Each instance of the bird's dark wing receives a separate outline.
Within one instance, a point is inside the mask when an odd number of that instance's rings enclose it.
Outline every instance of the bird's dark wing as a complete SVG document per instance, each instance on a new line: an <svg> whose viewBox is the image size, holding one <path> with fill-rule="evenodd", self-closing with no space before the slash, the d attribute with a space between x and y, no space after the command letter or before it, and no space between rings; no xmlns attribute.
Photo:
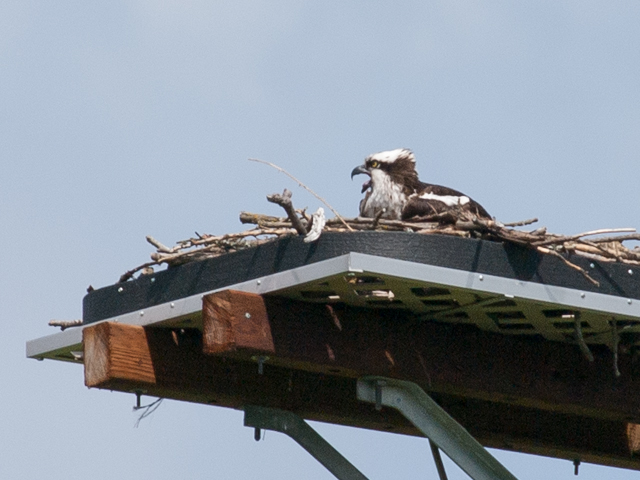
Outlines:
<svg viewBox="0 0 640 480"><path fill-rule="evenodd" d="M438 185L428 184L423 183L419 191L410 196L402 212L402 219L404 220L418 216L420 217L442 213L454 209L461 209L479 217L490 219L491 217L483 207L468 196L454 189Z"/></svg>

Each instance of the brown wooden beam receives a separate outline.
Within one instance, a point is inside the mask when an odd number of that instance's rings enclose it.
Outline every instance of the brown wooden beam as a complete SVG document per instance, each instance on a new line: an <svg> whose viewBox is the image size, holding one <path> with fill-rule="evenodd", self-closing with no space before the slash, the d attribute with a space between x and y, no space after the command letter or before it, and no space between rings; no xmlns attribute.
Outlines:
<svg viewBox="0 0 640 480"><path fill-rule="evenodd" d="M265 364L264 374L259 374L256 363L233 357L204 355L201 332L194 330L176 330L165 328L150 328L114 323L100 323L83 330L85 382L88 387L130 392L141 391L148 395L235 408L250 404L289 410L307 419L406 434L419 435L416 429L392 408L377 412L373 406L356 400L356 378ZM432 393L433 397L484 445L516 451L539 454L640 470L640 459L631 455L639 450L637 426L627 423L559 413L447 394ZM276 334L273 345L280 344ZM303 325L308 319L299 319Z"/></svg>
<svg viewBox="0 0 640 480"><path fill-rule="evenodd" d="M203 301L203 316L209 319L215 319L215 322L209 320L203 328L203 349L206 354L223 354L230 355L236 352L242 352L252 355L259 353L274 354L274 346L264 300L260 295L243 292L227 290L217 293L213 301Z"/></svg>
<svg viewBox="0 0 640 480"><path fill-rule="evenodd" d="M327 375L266 365L263 374L259 374L257 363L202 354L201 332L194 330L175 330L167 328L149 328L108 322L88 327L83 330L85 385L89 387L129 392L141 391L152 396L237 408L251 404L294 411L309 419L348 424L347 418L353 414L355 423L368 428L387 430L396 428L405 433L413 431L408 423L391 410L381 415L368 405L356 400L356 383L354 379Z"/></svg>
<svg viewBox="0 0 640 480"><path fill-rule="evenodd" d="M438 392L568 414L589 416L606 420L640 423L640 374L633 368L631 355L620 355L619 366L622 376L618 378L614 376L612 352L604 348L594 351L595 361L589 364L576 345L531 338L490 333L468 325L455 325L422 320L405 311L384 309L359 309L337 304L333 306L244 293L227 291L206 296L203 301L204 351L248 359L258 351L268 352L269 362L281 366L355 378L366 375L382 375L415 382L430 392ZM239 312L251 308L260 313L252 317L250 327L243 326L241 315L229 316L229 308L220 308L222 304L236 304ZM224 331L223 337L234 337L234 330L242 331L244 351L216 340L219 336L208 332ZM263 339L266 335L272 338L266 349Z"/></svg>

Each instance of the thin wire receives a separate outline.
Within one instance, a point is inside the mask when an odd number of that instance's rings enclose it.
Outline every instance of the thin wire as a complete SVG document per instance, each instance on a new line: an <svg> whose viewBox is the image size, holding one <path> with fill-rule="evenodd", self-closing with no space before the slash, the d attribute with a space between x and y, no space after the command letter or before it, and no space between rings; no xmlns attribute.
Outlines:
<svg viewBox="0 0 640 480"><path fill-rule="evenodd" d="M293 180L298 183L298 185L305 189L328 207L341 222L346 226L349 231L354 231L350 226L336 210L325 200L304 184L298 179L282 168L270 162L265 161L258 159L252 158L247 159L253 162L261 163L270 166L275 169L286 175Z"/></svg>
<svg viewBox="0 0 640 480"><path fill-rule="evenodd" d="M134 406L133 409L134 411L141 410L145 410L138 418L135 424L135 428L137 428L142 420L152 414L160 405L164 399L159 397L158 399L151 403L147 405L138 407L139 406Z"/></svg>

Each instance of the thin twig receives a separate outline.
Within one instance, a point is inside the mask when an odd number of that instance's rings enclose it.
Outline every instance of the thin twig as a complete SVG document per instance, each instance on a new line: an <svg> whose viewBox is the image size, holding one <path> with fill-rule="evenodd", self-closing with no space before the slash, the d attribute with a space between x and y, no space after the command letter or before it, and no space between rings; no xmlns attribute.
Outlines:
<svg viewBox="0 0 640 480"><path fill-rule="evenodd" d="M561 242L566 242L580 239L586 236L598 235L608 233L615 233L636 232L636 229L632 228L620 228L616 229L603 229L586 232L579 234L568 236L554 236L554 238L544 240L535 244L535 246L541 246L554 243Z"/></svg>
<svg viewBox="0 0 640 480"><path fill-rule="evenodd" d="M158 265L158 262L154 261L150 262L148 262L128 271L121 275L117 283L123 283L127 281L132 278L135 274L136 273L146 268L151 267L155 265Z"/></svg>
<svg viewBox="0 0 640 480"><path fill-rule="evenodd" d="M249 161L260 163L270 166L275 169L286 175L296 182L323 203L333 212L335 216L341 220L348 230L352 231L351 227L346 223L341 215L324 199L317 194L311 189L304 184L298 179L282 168L270 162L265 161L258 159L250 158Z"/></svg>
<svg viewBox="0 0 640 480"><path fill-rule="evenodd" d="M534 218L526 220L517 222L507 223L503 224L504 227L513 227L524 226L532 224L538 222L538 218Z"/></svg>
<svg viewBox="0 0 640 480"><path fill-rule="evenodd" d="M240 222L243 224L253 224L260 225L265 222L275 223L278 222L285 222L287 219L287 217L277 217L254 213L242 211L239 216Z"/></svg>
<svg viewBox="0 0 640 480"><path fill-rule="evenodd" d="M546 235L547 231L547 227L541 227L539 228L534 230L528 233L531 235L540 236Z"/></svg>
<svg viewBox="0 0 640 480"><path fill-rule="evenodd" d="M599 286L600 284L597 280L593 279L584 269L568 260L562 255L555 251L547 248L541 247L537 247L537 250L543 253L550 254L559 258L569 267L578 271L589 281L596 286Z"/></svg>
<svg viewBox="0 0 640 480"><path fill-rule="evenodd" d="M176 250L165 246L165 245L160 242L151 236L149 234L146 238L147 242L156 247L157 251L165 253L172 253Z"/></svg>
<svg viewBox="0 0 640 480"><path fill-rule="evenodd" d="M628 235L623 235L611 237L602 237L594 239L591 239L591 242L597 243L620 242L627 240L636 240L640 241L640 234L630 234Z"/></svg>

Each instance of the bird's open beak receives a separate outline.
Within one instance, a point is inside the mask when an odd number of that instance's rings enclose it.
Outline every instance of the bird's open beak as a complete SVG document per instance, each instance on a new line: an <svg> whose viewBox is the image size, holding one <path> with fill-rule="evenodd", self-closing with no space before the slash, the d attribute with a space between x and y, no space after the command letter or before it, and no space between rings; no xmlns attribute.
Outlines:
<svg viewBox="0 0 640 480"><path fill-rule="evenodd" d="M369 171L366 168L364 164L353 169L351 173L351 178L353 179L354 176L358 174L365 174L370 175Z"/></svg>
<svg viewBox="0 0 640 480"><path fill-rule="evenodd" d="M371 175L367 168L366 168L364 164L353 169L351 173L352 180L354 176L358 174L365 174L369 176L370 177ZM369 179L362 185L362 189L361 192L364 193L371 185L371 180Z"/></svg>

